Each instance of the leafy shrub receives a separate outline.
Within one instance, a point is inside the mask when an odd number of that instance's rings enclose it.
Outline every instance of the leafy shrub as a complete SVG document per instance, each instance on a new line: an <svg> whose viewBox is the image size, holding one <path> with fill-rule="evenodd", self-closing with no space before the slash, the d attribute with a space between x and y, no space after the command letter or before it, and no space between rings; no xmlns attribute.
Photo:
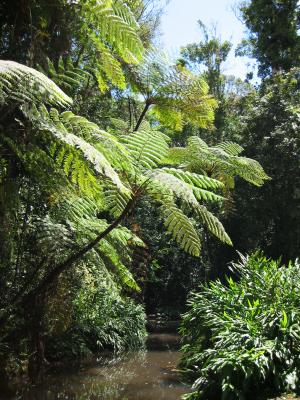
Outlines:
<svg viewBox="0 0 300 400"><path fill-rule="evenodd" d="M218 280L201 286L199 293L192 293L188 302L189 309L183 318L181 332L184 341L182 367L189 377L194 380L193 393L185 395L184 399L208 399L213 398L230 399L252 399L266 390L276 393L299 390L300 363L299 359L300 353L300 266L298 262L281 267L278 261L267 259L262 255L257 253L246 258L242 257L240 264L233 264L232 268L239 278L236 283L230 276L226 286Z"/></svg>
<svg viewBox="0 0 300 400"><path fill-rule="evenodd" d="M143 307L130 298L126 296L121 295L119 287L112 281L102 276L95 276L86 270L79 289L78 287L72 300L71 311L66 307L66 313L71 312L71 316L59 314L59 320L51 323L56 326L48 335L46 350L48 359L75 358L85 357L98 352L104 349L108 349L117 352L140 349L144 347L146 335L145 323L146 321ZM57 314L57 303L55 306L55 314L57 318ZM62 302L66 305L66 299ZM64 288L65 291L69 288Z"/></svg>
<svg viewBox="0 0 300 400"><path fill-rule="evenodd" d="M122 297L118 291L112 286L105 285L100 283L92 288L87 286L81 290L75 301L76 324L81 331L92 351L97 351L97 349L109 348L115 351L136 350L144 346L144 342L146 337L145 322L145 315L143 307L135 303L133 300L126 296Z"/></svg>

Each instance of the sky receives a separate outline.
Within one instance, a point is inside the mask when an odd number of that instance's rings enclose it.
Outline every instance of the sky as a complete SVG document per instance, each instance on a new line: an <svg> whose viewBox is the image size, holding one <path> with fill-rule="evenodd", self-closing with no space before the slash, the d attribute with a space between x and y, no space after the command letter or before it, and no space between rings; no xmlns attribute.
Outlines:
<svg viewBox="0 0 300 400"><path fill-rule="evenodd" d="M165 49L172 57L178 54L180 47L189 43L198 42L201 38L201 34L197 22L200 18L205 25L217 24L217 32L223 40L230 40L233 44L233 48L223 69L223 73L230 75L234 75L244 79L247 72L247 65L250 61L248 58L234 57L234 49L244 36L245 28L236 16L232 8L236 5L237 0L171 0L167 6L161 20L161 30L162 34L161 41Z"/></svg>

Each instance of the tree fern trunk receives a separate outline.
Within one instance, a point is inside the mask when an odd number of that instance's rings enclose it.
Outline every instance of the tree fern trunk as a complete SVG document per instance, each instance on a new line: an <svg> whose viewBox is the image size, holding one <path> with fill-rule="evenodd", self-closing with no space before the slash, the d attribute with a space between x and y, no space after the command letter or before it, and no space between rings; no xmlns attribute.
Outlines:
<svg viewBox="0 0 300 400"><path fill-rule="evenodd" d="M146 101L145 106L138 120L134 129L134 132L136 132L139 128L148 110L151 105L151 102L150 101Z"/></svg>

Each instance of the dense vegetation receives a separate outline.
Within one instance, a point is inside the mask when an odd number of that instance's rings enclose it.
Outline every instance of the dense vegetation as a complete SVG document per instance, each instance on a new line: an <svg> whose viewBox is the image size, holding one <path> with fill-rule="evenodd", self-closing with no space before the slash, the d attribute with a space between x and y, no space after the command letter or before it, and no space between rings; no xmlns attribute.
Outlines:
<svg viewBox="0 0 300 400"><path fill-rule="evenodd" d="M193 398L206 396L213 384L219 393L243 399L254 379L258 391L264 386L281 391L295 388L287 385L297 368L297 334L294 320L297 316L297 263L287 264L299 256L300 231L299 226L299 114L299 10L296 1L249 1L240 3L240 14L250 32L236 54L248 54L258 60L260 85L251 84L251 72L245 81L222 74L222 68L233 46L199 21L201 40L183 47L179 60L171 60L151 47L157 38L163 2L152 0L21 0L0 2L0 284L0 371L8 379L17 374L28 374L33 382L41 379L50 362L84 357L104 349L115 351L133 350L144 347L146 313L162 313L177 318L184 309L188 291L194 290L182 328L185 341L183 365L189 377L196 380ZM254 255L223 284L228 262L237 258L236 248L245 253L262 248L269 257L281 258L289 267L279 267L279 263ZM244 329L250 340L242 343L239 329ZM217 277L222 280L199 287L200 283ZM245 386L241 386L238 376L246 372ZM226 346L234 333L238 340ZM234 301L237 292L241 302ZM275 386L269 382L276 376Z"/></svg>
<svg viewBox="0 0 300 400"><path fill-rule="evenodd" d="M194 377L194 392L186 396L187 399L207 399L222 398L227 399L258 398L266 388L272 394L293 390L299 390L299 303L299 263L291 264L285 267L280 267L280 263L270 260L259 254L254 254L232 265L235 281L227 276L225 285L218 280L202 286L198 293L193 293L189 299L189 309L183 318L181 332L187 344L182 349L184 355L182 364L186 371Z"/></svg>
<svg viewBox="0 0 300 400"><path fill-rule="evenodd" d="M232 202L224 223L236 248L245 253L261 247L269 257L281 260L276 262L257 254L243 259L242 264L235 264L229 278L200 286L190 298L188 311L185 315L181 330L184 338L182 367L194 383L194 392L186 397L196 399L220 398L229 399L245 399L289 391L299 391L298 375L299 340L297 317L299 291L297 277L299 266L296 260L299 255L299 128L298 124L299 108L299 8L296 1L252 1L240 3L240 15L249 30L249 35L237 50L237 54L248 54L258 60L258 72L262 80L257 88L250 84L252 73L248 73L248 82L238 83L241 92L237 97L226 91L226 78L219 73L219 86L223 82L225 96L221 97L220 119L216 120L217 134L234 139L245 147L247 154L260 161L272 179L260 189L246 187L243 182L237 181L231 198ZM213 50L215 57L206 71L218 75L216 66L226 57L226 44L214 35L210 39L207 35L202 42L188 46L183 51L183 58L190 63L204 63ZM211 251L213 263L223 270L225 263L237 257L232 250L216 246Z"/></svg>

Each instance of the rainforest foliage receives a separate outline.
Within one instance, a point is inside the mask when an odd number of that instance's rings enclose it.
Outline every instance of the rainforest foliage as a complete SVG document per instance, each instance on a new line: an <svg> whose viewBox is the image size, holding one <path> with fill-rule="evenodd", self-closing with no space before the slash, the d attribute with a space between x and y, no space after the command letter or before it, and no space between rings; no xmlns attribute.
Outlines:
<svg viewBox="0 0 300 400"><path fill-rule="evenodd" d="M231 266L234 277L227 277L225 284L219 280L203 285L198 292L191 294L188 303L188 311L183 317L181 332L186 343L182 349L183 353L182 366L195 380L193 388L196 392L186 395L185 399L213 399L217 398L232 399L252 398L260 396L265 389L277 393L293 390L299 390L299 342L300 338L299 313L299 276L300 270L298 262L281 267L279 262L272 261L257 253L241 260Z"/></svg>
<svg viewBox="0 0 300 400"><path fill-rule="evenodd" d="M236 249L246 253L260 247L270 256L286 260L297 258L299 246L299 91L300 77L296 55L298 47L298 9L294 3L248 1L240 5L240 12L248 28L252 54L258 60L262 81L258 87L251 83L250 74L245 81L223 74L222 69L233 44L218 37L217 28L210 29L199 21L199 43L187 44L178 60L173 60L152 46L158 39L159 22L164 2L152 0L53 0L1 1L0 8L0 248L0 335L1 375L28 374L33 381L41 379L50 362L87 356L104 349L117 352L142 348L146 337L144 308L149 313L162 312L177 318L184 309L188 292L193 288L201 293L191 296L188 304L210 309L201 292L222 283L199 287L200 283L216 277L223 278L227 263L237 257ZM187 315L182 330L190 348L186 346L183 364L198 379L193 359L206 357L207 349L198 347L198 330L187 322ZM269 265L279 274L288 274L275 263L254 257L250 259L263 282ZM273 24L278 31L275 40L290 50L270 53L262 27L273 32ZM278 389L285 389L284 360L278 367ZM245 278L244 274L228 281L229 288L241 289ZM247 393L234 382L227 381L234 393ZM275 17L264 24L260 19L262 11ZM222 391L218 373L212 379ZM194 398L201 395L201 388L196 384ZM235 348L243 354L243 345L240 341ZM297 264L291 264L287 271L297 268ZM284 288L275 296L285 296ZM285 335L277 346L284 346ZM256 382L262 385L267 381L262 378ZM231 309L233 320L237 310Z"/></svg>
<svg viewBox="0 0 300 400"><path fill-rule="evenodd" d="M229 271L225 264L238 257L233 250L216 245L207 250L212 264L220 266L219 280L202 285L189 297L188 310L184 316L181 331L184 338L182 367L193 383L194 391L185 398L198 399L220 398L225 399L250 399L254 397L271 397L283 392L299 392L298 376L299 340L297 317L299 290L297 281L299 249L299 138L299 37L299 5L292 1L259 1L253 0L239 3L239 12L248 29L248 38L237 48L236 55L248 54L256 59L261 80L255 88L251 83L252 72L245 83L222 75L214 82L224 82L220 98L220 118L216 120L217 137L229 137L244 147L248 156L253 157L263 165L271 180L257 191L255 187L247 188L241 180L237 179L223 221L235 247L244 254L259 248L264 250L267 256L257 253L235 262ZM188 45L182 52L183 58L190 64L206 65L208 76L210 71L215 74L224 42L214 33L199 43ZM203 55L210 54L211 49L215 49L214 63L207 64ZM224 270L228 271L224 280Z"/></svg>

